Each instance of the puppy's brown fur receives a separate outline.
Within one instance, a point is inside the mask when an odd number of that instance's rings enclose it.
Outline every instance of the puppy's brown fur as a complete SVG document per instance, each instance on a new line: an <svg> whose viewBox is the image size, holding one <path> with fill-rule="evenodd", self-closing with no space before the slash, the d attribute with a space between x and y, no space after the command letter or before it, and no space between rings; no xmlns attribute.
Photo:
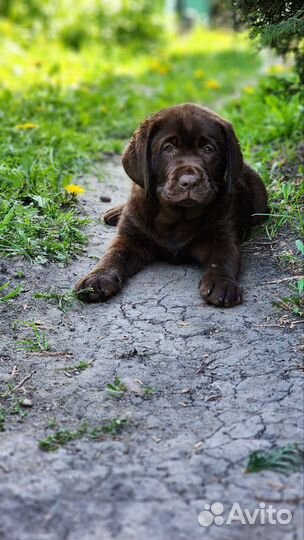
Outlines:
<svg viewBox="0 0 304 540"><path fill-rule="evenodd" d="M242 302L242 292L237 280L240 267L240 243L249 233L251 226L261 222L268 211L266 191L261 179L243 160L241 150L232 126L210 110L194 104L184 104L163 110L144 121L134 134L123 156L123 167L133 182L132 191L128 202L107 212L104 220L111 224L118 224L118 232L107 252L94 269L77 283L76 289L85 301L104 301L119 292L126 279L136 273L148 263L159 258L175 263L194 260L206 268L199 286L201 296L209 303L219 306L233 306Z"/></svg>

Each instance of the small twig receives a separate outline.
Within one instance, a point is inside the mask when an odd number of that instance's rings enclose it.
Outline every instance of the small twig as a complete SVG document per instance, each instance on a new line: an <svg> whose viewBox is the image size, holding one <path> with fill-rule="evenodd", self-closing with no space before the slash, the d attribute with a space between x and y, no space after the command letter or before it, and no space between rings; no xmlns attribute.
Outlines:
<svg viewBox="0 0 304 540"><path fill-rule="evenodd" d="M295 325L299 324L303 324L304 322L304 318L303 320L295 321L296 320L292 321L291 322L290 326L292 329Z"/></svg>
<svg viewBox="0 0 304 540"><path fill-rule="evenodd" d="M203 362L200 367L196 370L196 374L200 374L204 372L206 368L209 368L210 364L216 360L214 359L210 360L209 362L205 363ZM212 369L214 369L213 367Z"/></svg>
<svg viewBox="0 0 304 540"><path fill-rule="evenodd" d="M14 377L17 373L18 370L16 365L14 365L12 371L10 375L12 379L13 377L14 379Z"/></svg>
<svg viewBox="0 0 304 540"><path fill-rule="evenodd" d="M278 328L282 329L289 325L289 328L292 329L295 325L304 323L304 319L302 320L297 320L299 321L293 320L293 321L289 319L285 320L282 320L281 324L262 324L254 325L255 328Z"/></svg>
<svg viewBox="0 0 304 540"><path fill-rule="evenodd" d="M284 301L283 299L276 299L276 303L282 308L283 308L288 311L290 310L290 306L285 302ZM286 315L285 318L287 317ZM283 317L282 318L283 320Z"/></svg>
<svg viewBox="0 0 304 540"><path fill-rule="evenodd" d="M279 240L273 240L271 241L250 241L250 243L257 245L271 245L279 242Z"/></svg>
<svg viewBox="0 0 304 540"><path fill-rule="evenodd" d="M18 390L23 386L25 382L31 378L36 372L36 370L33 370L33 371L23 378L10 392L11 393L12 393Z"/></svg>
<svg viewBox="0 0 304 540"><path fill-rule="evenodd" d="M296 276L292 276L276 280L275 280L264 282L264 284L275 284L282 283L288 281L292 281L302 279L304 279L304 275L298 275Z"/></svg>
<svg viewBox="0 0 304 540"><path fill-rule="evenodd" d="M206 354L204 359L201 364L196 371L196 374L199 374L203 372L211 363L215 361L215 358L211 359L210 358L208 359L209 354Z"/></svg>
<svg viewBox="0 0 304 540"><path fill-rule="evenodd" d="M279 503L292 504L296 504L300 503L304 501L304 497L298 496L297 497L289 499L284 499ZM273 503L277 503L277 500L272 498L264 497L256 495L255 498L256 500L260 501Z"/></svg>
<svg viewBox="0 0 304 540"><path fill-rule="evenodd" d="M59 356L72 357L73 355L73 353L72 352L64 351L31 351L26 354L37 356L50 356L54 357Z"/></svg>
<svg viewBox="0 0 304 540"><path fill-rule="evenodd" d="M221 398L222 394L221 394L220 390L217 392L211 393L205 397L204 401L207 402L212 401L216 401L216 400Z"/></svg>
<svg viewBox="0 0 304 540"><path fill-rule="evenodd" d="M254 327L259 328L282 328L280 329L284 328L284 326L276 324L256 324L258 325L254 325Z"/></svg>
<svg viewBox="0 0 304 540"><path fill-rule="evenodd" d="M193 405L190 403L183 402L179 402L178 404L184 407L189 407Z"/></svg>

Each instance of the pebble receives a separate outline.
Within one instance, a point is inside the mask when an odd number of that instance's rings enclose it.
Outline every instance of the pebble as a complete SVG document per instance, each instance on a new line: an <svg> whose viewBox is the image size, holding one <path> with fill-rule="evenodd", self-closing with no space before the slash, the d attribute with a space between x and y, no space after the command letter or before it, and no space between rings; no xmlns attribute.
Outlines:
<svg viewBox="0 0 304 540"><path fill-rule="evenodd" d="M145 394L145 390L143 386L138 380L131 377L125 377L121 379L121 383L125 386L128 392L133 393L139 396L143 397Z"/></svg>
<svg viewBox="0 0 304 540"><path fill-rule="evenodd" d="M26 407L32 407L33 405L33 401L28 398L25 398L20 402L21 406Z"/></svg>

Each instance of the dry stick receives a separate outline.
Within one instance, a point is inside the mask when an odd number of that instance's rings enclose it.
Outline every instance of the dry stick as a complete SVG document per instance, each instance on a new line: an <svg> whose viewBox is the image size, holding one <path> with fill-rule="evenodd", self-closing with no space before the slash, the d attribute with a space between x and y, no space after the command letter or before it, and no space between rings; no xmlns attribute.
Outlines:
<svg viewBox="0 0 304 540"><path fill-rule="evenodd" d="M298 280L300 279L304 279L304 275L300 275L296 276L293 276L280 279L271 281L264 282L264 284L276 284L288 281Z"/></svg>
<svg viewBox="0 0 304 540"><path fill-rule="evenodd" d="M273 240L271 241L250 241L250 243L257 245L271 245L279 242L279 240Z"/></svg>
<svg viewBox="0 0 304 540"><path fill-rule="evenodd" d="M36 372L36 370L33 370L31 373L26 376L14 387L1 395L1 397L6 399L9 396L22 387L26 381L30 379Z"/></svg>
<svg viewBox="0 0 304 540"><path fill-rule="evenodd" d="M14 377L17 373L18 370L16 365L15 364L10 375L13 379Z"/></svg>
<svg viewBox="0 0 304 540"><path fill-rule="evenodd" d="M211 359L207 357L202 361L202 362L198 369L196 370L196 374L198 374L202 373L205 369L209 367L209 365L215 361L216 360L215 358Z"/></svg>
<svg viewBox="0 0 304 540"><path fill-rule="evenodd" d="M303 324L304 322L304 320L299 320L301 321L292 321L291 323L291 327L293 327L298 324Z"/></svg>
<svg viewBox="0 0 304 540"><path fill-rule="evenodd" d="M283 502L286 504L296 504L300 503L304 501L304 497L296 496L298 497L287 499L285 499L281 502ZM270 498L266 497L262 497L257 495L255 497L256 500L261 501L272 502L277 504L277 500L275 499Z"/></svg>
<svg viewBox="0 0 304 540"><path fill-rule="evenodd" d="M287 326L285 325L290 325L290 328L293 328L295 325L300 324L304 324L304 320L298 320L300 321L293 320L295 321L287 320L286 321L282 321L282 323L280 324L258 324L253 326L256 328L278 328L283 329Z"/></svg>
<svg viewBox="0 0 304 540"><path fill-rule="evenodd" d="M36 372L36 370L33 370L31 373L26 376L12 389L10 393L14 392L21 388L27 380L29 380Z"/></svg>
<svg viewBox="0 0 304 540"><path fill-rule="evenodd" d="M284 326L277 324L257 324L253 326L256 328L278 328L283 329L284 327Z"/></svg>
<svg viewBox="0 0 304 540"><path fill-rule="evenodd" d="M54 357L59 356L66 356L70 357L74 355L73 354L72 352L64 351L42 351L36 352L38 351L34 351L27 353L34 356L50 356Z"/></svg>

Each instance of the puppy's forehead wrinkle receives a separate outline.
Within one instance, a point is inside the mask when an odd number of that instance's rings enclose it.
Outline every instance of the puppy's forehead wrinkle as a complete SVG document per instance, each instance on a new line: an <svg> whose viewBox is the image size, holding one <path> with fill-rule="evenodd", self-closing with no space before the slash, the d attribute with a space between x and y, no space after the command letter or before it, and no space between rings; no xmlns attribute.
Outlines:
<svg viewBox="0 0 304 540"><path fill-rule="evenodd" d="M209 123L202 122L196 118L185 123L182 119L172 122L172 120L160 127L156 134L152 143L153 146L167 142L172 142L175 144L181 145L190 149L197 143L200 138L205 139L206 142L212 142L216 145L222 141L223 136L220 128L217 124L211 125Z"/></svg>

